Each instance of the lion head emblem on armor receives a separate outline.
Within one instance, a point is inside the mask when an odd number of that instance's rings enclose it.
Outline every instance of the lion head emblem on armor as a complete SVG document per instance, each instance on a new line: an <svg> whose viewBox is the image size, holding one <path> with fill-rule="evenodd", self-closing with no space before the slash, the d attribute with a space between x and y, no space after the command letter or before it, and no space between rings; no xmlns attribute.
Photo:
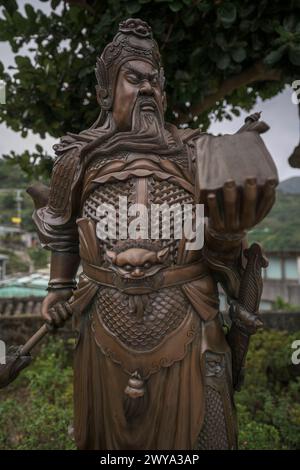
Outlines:
<svg viewBox="0 0 300 470"><path fill-rule="evenodd" d="M111 269L115 271L120 275L129 279L136 279L153 275L166 266L166 261L169 253L169 249L168 247L158 250L140 247L132 247L120 252L109 250L106 251L106 260L109 264Z"/></svg>

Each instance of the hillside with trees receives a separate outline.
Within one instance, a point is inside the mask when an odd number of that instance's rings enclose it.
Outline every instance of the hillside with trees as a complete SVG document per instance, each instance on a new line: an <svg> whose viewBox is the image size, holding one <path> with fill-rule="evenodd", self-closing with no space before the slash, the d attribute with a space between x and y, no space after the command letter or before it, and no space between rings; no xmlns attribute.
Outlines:
<svg viewBox="0 0 300 470"><path fill-rule="evenodd" d="M265 250L272 251L300 251L300 184L298 188L293 177L281 183L277 192L276 202L268 216L256 227L249 233L249 241L257 241L263 244ZM300 183L300 177L295 180Z"/></svg>

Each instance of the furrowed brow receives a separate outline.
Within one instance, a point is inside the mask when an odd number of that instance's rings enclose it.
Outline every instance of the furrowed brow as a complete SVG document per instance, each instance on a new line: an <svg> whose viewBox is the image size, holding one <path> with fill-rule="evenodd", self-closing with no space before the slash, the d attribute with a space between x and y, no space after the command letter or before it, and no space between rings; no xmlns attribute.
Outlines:
<svg viewBox="0 0 300 470"><path fill-rule="evenodd" d="M132 65L128 64L125 66L125 70L136 75L140 80L148 79L151 80L155 77L158 76L158 72L156 71L149 73L144 73L133 67Z"/></svg>

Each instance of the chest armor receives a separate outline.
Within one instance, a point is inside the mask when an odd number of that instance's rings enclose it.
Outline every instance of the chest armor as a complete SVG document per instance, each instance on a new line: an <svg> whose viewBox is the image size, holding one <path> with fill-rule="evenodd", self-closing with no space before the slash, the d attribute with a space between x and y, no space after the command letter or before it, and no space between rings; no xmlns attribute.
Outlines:
<svg viewBox="0 0 300 470"><path fill-rule="evenodd" d="M100 286L94 300L93 313L105 328L111 332L124 345L135 350L145 351L154 348L162 342L164 338L178 328L185 318L188 310L188 301L179 286L161 289L151 293L142 295L129 295L116 288ZM118 210L119 196L127 197L128 205L135 204L143 204L148 208L153 204L164 204L173 205L194 204L194 195L173 178L164 178L162 172L157 170L139 175L135 172L128 171L126 166L121 180L116 179L113 172L107 180L100 183L99 179L109 164L113 164L116 157L102 158L91 163L87 171L87 180L93 174L93 182L92 187L82 205L82 217L90 219L96 224L101 220L97 213L97 207L102 204L109 204L115 207L117 215L116 222L117 233L119 233L120 224ZM160 216L159 239L151 240L150 233L150 220L148 221L149 227L149 239L146 244L148 250L166 249L164 262L168 266L177 266L181 240L174 237L174 220L176 216L176 211L170 211L170 237L162 240L162 226L161 222L164 212L163 210ZM104 239L97 238L97 242L99 246L100 262L101 266L109 266L105 254L109 252L120 252L120 246L141 247L144 243L137 240L130 241L115 239ZM188 155L184 154L175 156L172 163L179 166L187 172L189 167ZM128 154L117 157L118 161L122 160L125 165L128 160ZM144 282L143 277L140 282Z"/></svg>

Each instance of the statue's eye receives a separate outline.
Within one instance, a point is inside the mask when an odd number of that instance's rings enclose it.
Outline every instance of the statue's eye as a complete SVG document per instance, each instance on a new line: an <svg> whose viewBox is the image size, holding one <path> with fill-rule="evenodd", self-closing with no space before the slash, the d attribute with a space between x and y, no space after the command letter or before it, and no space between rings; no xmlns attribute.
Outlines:
<svg viewBox="0 0 300 470"><path fill-rule="evenodd" d="M144 263L143 267L147 269L149 269L151 267L151 263L149 262L145 262L147 263Z"/></svg>
<svg viewBox="0 0 300 470"><path fill-rule="evenodd" d="M126 77L129 82L133 84L138 84L139 82L139 78L134 74L127 74Z"/></svg>
<svg viewBox="0 0 300 470"><path fill-rule="evenodd" d="M129 264L128 264L124 266L125 270L128 271L132 271L133 270L133 266Z"/></svg>
<svg viewBox="0 0 300 470"><path fill-rule="evenodd" d="M151 81L152 85L157 85L158 83L158 77L156 76L154 77L153 77Z"/></svg>

